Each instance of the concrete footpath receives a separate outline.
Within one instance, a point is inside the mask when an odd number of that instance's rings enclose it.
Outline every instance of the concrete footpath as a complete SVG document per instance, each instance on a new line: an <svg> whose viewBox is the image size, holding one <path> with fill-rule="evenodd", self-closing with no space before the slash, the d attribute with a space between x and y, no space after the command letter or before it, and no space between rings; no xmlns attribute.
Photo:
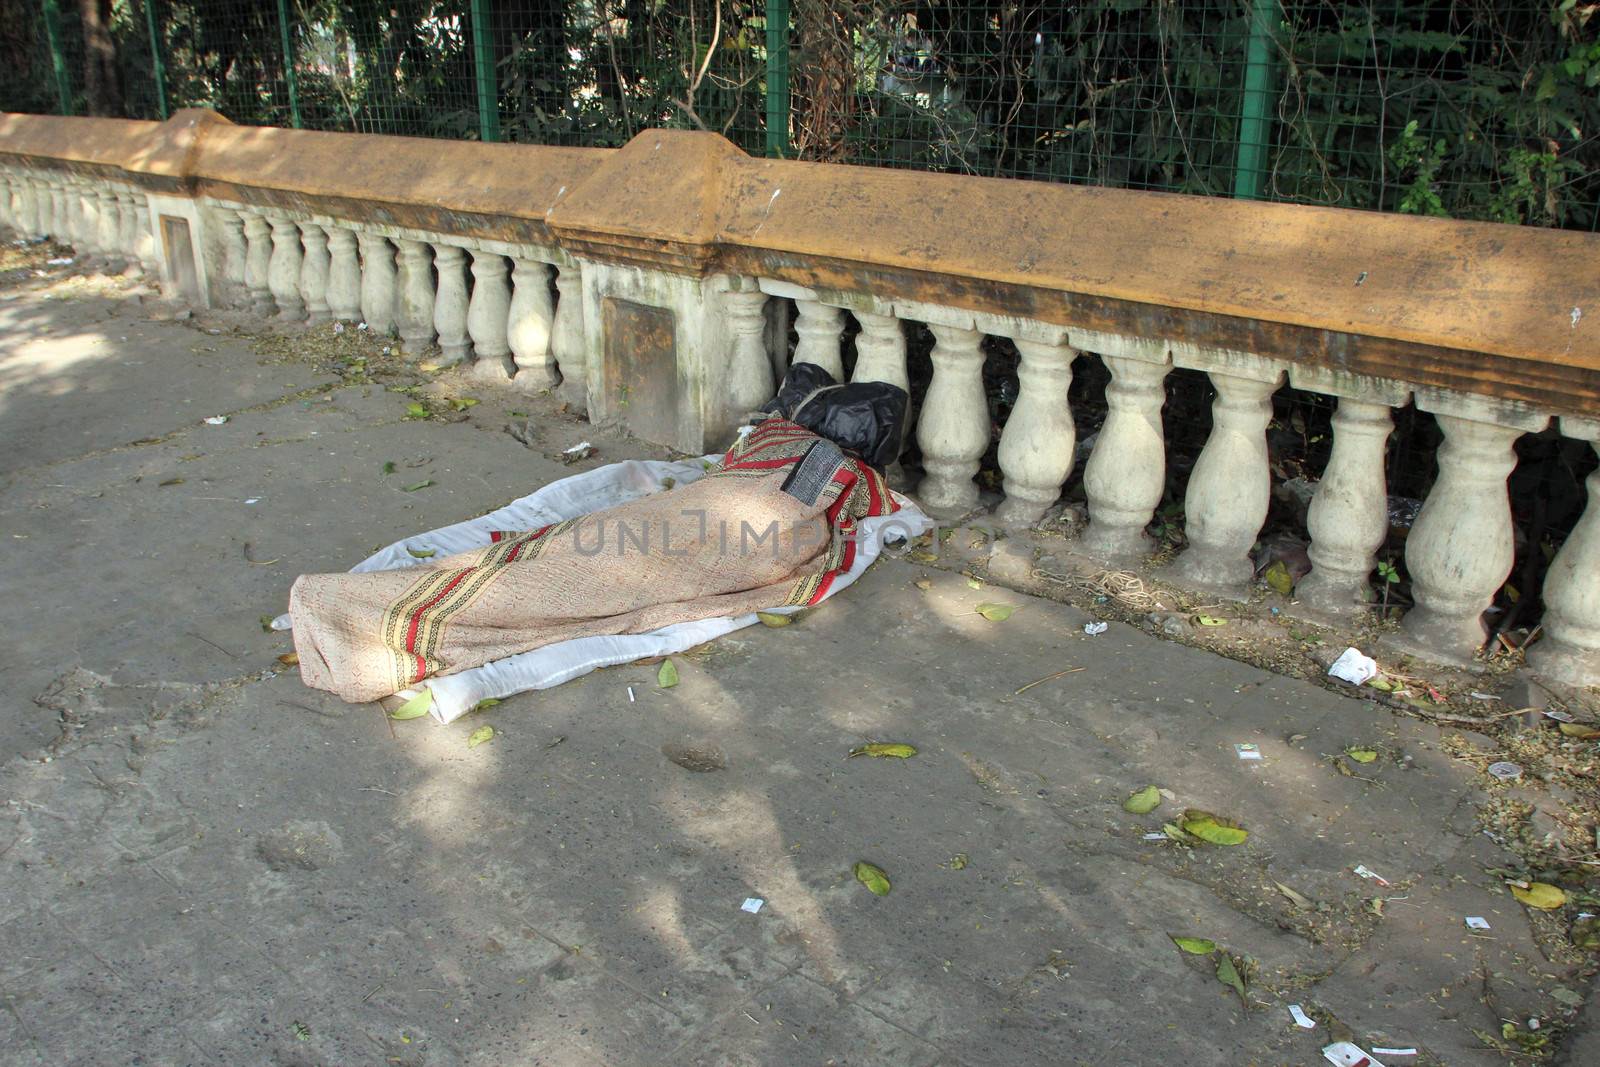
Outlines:
<svg viewBox="0 0 1600 1067"><path fill-rule="evenodd" d="M879 563L860 584L786 629L753 628L675 660L682 683L662 691L653 666L615 668L439 726L309 691L275 659L290 643L263 628L298 573L343 569L395 537L476 515L578 469L663 451L592 429L556 404L447 375L413 390L367 338L322 328L258 342L265 325L218 314L176 321L171 307L108 283L68 280L0 290L0 584L9 625L0 649L0 1063L29 1064L798 1064L1315 1064L1330 1039L1418 1051L1385 1064L1531 1063L1574 1018L1591 961L1503 887L1514 858L1480 830L1480 812L1502 789L1484 775L1474 739L1123 626L1088 637L1082 612L902 560ZM1189 808L1206 809L1249 830L1241 846L1173 842L1161 830ZM844 758L868 739L915 744L911 760ZM893 890L874 897L851 874L860 859L886 870ZM1122 801L1148 783L1168 792L1152 814L1128 814ZM585 439L599 452L571 467L550 457ZM1343 775L1332 758L1355 747L1378 755ZM1169 935L1215 941L1210 955L1181 952ZM1003 622L974 613L982 601L1016 606ZM1239 971L1243 994L1217 978L1224 957ZM486 723L494 740L469 750L467 735Z"/></svg>

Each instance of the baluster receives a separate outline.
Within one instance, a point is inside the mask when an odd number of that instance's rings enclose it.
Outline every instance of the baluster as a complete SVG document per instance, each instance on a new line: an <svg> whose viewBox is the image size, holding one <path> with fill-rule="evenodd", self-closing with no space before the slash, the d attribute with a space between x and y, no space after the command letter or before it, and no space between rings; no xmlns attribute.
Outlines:
<svg viewBox="0 0 1600 1067"><path fill-rule="evenodd" d="M1075 455L1075 427L1068 399L1072 378L1072 363L1078 353L1068 345L1065 329L1039 328L1013 338L1021 357L1019 372L1019 395L1005 426L998 450L999 465L1004 476L1005 499L997 511L997 517L1006 524L1025 525L1036 522L1059 497L1064 483L1071 472Z"/></svg>
<svg viewBox="0 0 1600 1067"><path fill-rule="evenodd" d="M271 218L272 251L268 267L268 284L278 311L278 318L288 321L299 321L305 318L305 304L299 287L302 264L302 247L299 227L294 221L282 216Z"/></svg>
<svg viewBox="0 0 1600 1067"><path fill-rule="evenodd" d="M583 288L580 265L575 262L558 264L556 277L557 301L554 314L551 351L557 363L561 379L560 396L566 403L575 408L588 412L587 377L587 356L583 304Z"/></svg>
<svg viewBox="0 0 1600 1067"><path fill-rule="evenodd" d="M980 347L982 334L971 326L942 323L928 323L936 342L931 354L933 377L923 402L916 435L922 451L926 474L918 488L917 497L930 512L943 517L959 516L971 510L978 503L978 488L973 479L992 435L982 375L984 357Z"/></svg>
<svg viewBox="0 0 1600 1067"><path fill-rule="evenodd" d="M71 243L68 235L70 203L69 192L64 182L57 179L40 191L40 196L49 200L48 217L51 224L50 235L63 243Z"/></svg>
<svg viewBox="0 0 1600 1067"><path fill-rule="evenodd" d="M320 225L313 223L300 223L303 250L299 280L299 290L307 310L308 321L312 324L328 321L331 317L327 294L330 266L330 258L327 234Z"/></svg>
<svg viewBox="0 0 1600 1067"><path fill-rule="evenodd" d="M468 294L465 251L457 246L440 242L433 244L437 286L433 312L434 324L442 354L440 366L452 366L472 359L472 348L467 330Z"/></svg>
<svg viewBox="0 0 1600 1067"><path fill-rule="evenodd" d="M16 224L19 231L25 238L40 237L38 195L34 182L24 177L17 185L14 196Z"/></svg>
<svg viewBox="0 0 1600 1067"><path fill-rule="evenodd" d="M542 261L518 256L513 259L512 294L508 312L508 344L513 354L516 371L514 381L522 391L535 392L553 388L559 380L551 350L554 304L550 290L552 268Z"/></svg>
<svg viewBox="0 0 1600 1067"><path fill-rule="evenodd" d="M1405 554L1415 606L1403 617L1401 632L1386 639L1385 645L1436 662L1469 664L1487 636L1481 617L1508 576L1514 563L1514 533L1507 481L1517 462L1513 444L1524 433L1543 429L1549 418L1523 415L1478 398L1455 397L1418 390L1417 407L1433 413L1444 437L1437 454L1438 475L1408 536Z"/></svg>
<svg viewBox="0 0 1600 1067"><path fill-rule="evenodd" d="M1583 514L1552 561L1544 581L1544 638L1529 647L1528 662L1536 674L1572 686L1600 686L1600 468L1590 473L1586 481L1587 499ZM1563 416L1560 425L1564 435L1588 442L1592 448L1600 441L1600 419Z"/></svg>
<svg viewBox="0 0 1600 1067"><path fill-rule="evenodd" d="M332 318L345 322L355 322L361 319L361 272L357 252L356 236L351 230L340 226L328 226L326 230L330 258L326 297Z"/></svg>
<svg viewBox="0 0 1600 1067"><path fill-rule="evenodd" d="M136 198L135 206L136 218L135 253L147 278L153 283L158 284L161 276L162 263L157 248L151 217L151 211L147 197L141 195Z"/></svg>
<svg viewBox="0 0 1600 1067"><path fill-rule="evenodd" d="M1310 505L1306 524L1312 540L1307 550L1313 569L1295 586L1294 599L1313 612L1341 616L1364 610L1371 601L1368 579L1389 529L1385 467L1386 445L1393 428L1390 407L1406 404L1410 391L1399 385L1375 381L1353 390L1347 383L1349 375L1332 375L1310 367L1292 367L1289 375L1295 387L1340 396L1332 420L1333 450Z"/></svg>
<svg viewBox="0 0 1600 1067"><path fill-rule="evenodd" d="M1107 561L1130 560L1149 553L1151 541L1145 531L1162 497L1165 484L1165 444L1161 411L1165 400L1164 381L1171 368L1171 358L1164 342L1074 330L1069 334L1073 345L1099 352L1112 377L1106 388L1107 415L1085 468L1084 483L1090 520L1080 542L1084 550Z"/></svg>
<svg viewBox="0 0 1600 1067"><path fill-rule="evenodd" d="M361 253L361 279L360 302L362 317L371 330L382 336L393 334L396 325L397 277L394 246L383 236L361 230L358 236Z"/></svg>
<svg viewBox="0 0 1600 1067"><path fill-rule="evenodd" d="M120 225L118 215L118 205L116 196L109 185L102 185L98 192L99 212L98 240L103 253L102 270L108 274L121 273L126 267L126 261L119 248Z"/></svg>
<svg viewBox="0 0 1600 1067"><path fill-rule="evenodd" d="M1191 474L1185 496L1185 533L1190 544L1174 566L1174 572L1183 582L1240 593L1255 571L1249 554L1265 521L1270 504L1271 480L1265 433L1271 418L1271 396L1285 379L1284 369L1274 362L1242 353L1232 353L1173 343L1174 362L1207 371L1217 394L1212 406L1213 426Z"/></svg>
<svg viewBox="0 0 1600 1067"><path fill-rule="evenodd" d="M23 176L21 171L10 171L0 205L5 211L5 223L19 238L36 237L40 234L49 234L54 227L39 226L44 222L51 222L48 192L51 188L45 184L36 184ZM24 204L29 196L34 202L33 218L29 219ZM34 228L39 233L29 232L29 222L34 222Z"/></svg>
<svg viewBox="0 0 1600 1067"><path fill-rule="evenodd" d="M248 306L251 300L247 276L248 247L244 231L244 222L241 213L231 209L219 209L217 215L222 235L223 264L222 271L226 301L229 306L238 307Z"/></svg>
<svg viewBox="0 0 1600 1067"><path fill-rule="evenodd" d="M906 342L900 321L889 309L882 313L859 310L851 310L861 329L855 340L857 357L851 381L880 381L896 385L909 392L909 378L906 366Z"/></svg>
<svg viewBox="0 0 1600 1067"><path fill-rule="evenodd" d="M734 286L724 294L724 308L730 332L730 346L725 377L725 411L732 419L741 419L771 398L775 391L772 366L765 344L765 307L768 297L750 279L734 278L729 281Z"/></svg>
<svg viewBox="0 0 1600 1067"><path fill-rule="evenodd" d="M245 282L255 313L264 316L271 315L276 308L270 285L270 262L274 249L269 221L254 211L240 211L247 244Z"/></svg>
<svg viewBox="0 0 1600 1067"><path fill-rule="evenodd" d="M398 329L404 352L412 356L420 355L434 340L433 317L435 294L431 265L433 249L425 242L399 238L399 298L397 304Z"/></svg>
<svg viewBox="0 0 1600 1067"><path fill-rule="evenodd" d="M135 192L126 192L117 195L118 211L118 247L124 259L126 272L130 274L138 274L143 269L137 254L138 220Z"/></svg>
<svg viewBox="0 0 1600 1067"><path fill-rule="evenodd" d="M77 250L80 264L89 270L98 270L103 260L98 239L99 225L99 208L98 195L87 181L80 181L77 190L78 204L74 245Z"/></svg>
<svg viewBox="0 0 1600 1067"><path fill-rule="evenodd" d="M508 320L512 295L507 281L508 265L506 258L499 253L473 248L471 269L474 281L467 313L467 328L477 363L473 373L487 381L509 381L517 370L510 357L511 351L508 341Z"/></svg>
<svg viewBox="0 0 1600 1067"><path fill-rule="evenodd" d="M810 299L795 299L797 318L795 326L798 339L793 362L807 362L822 368L837 380L844 378L841 348L843 313L841 309Z"/></svg>

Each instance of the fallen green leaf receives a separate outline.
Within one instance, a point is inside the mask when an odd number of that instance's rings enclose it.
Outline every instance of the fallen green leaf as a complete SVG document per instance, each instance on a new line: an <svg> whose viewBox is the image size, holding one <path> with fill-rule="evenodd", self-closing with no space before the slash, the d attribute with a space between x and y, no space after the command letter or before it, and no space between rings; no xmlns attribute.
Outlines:
<svg viewBox="0 0 1600 1067"><path fill-rule="evenodd" d="M280 664L287 666L294 666L299 664L299 658L297 652L290 652L278 656L277 659Z"/></svg>
<svg viewBox="0 0 1600 1067"><path fill-rule="evenodd" d="M794 618L790 615L767 612L757 612L757 618L762 625L772 628L782 628L792 624Z"/></svg>
<svg viewBox="0 0 1600 1067"><path fill-rule="evenodd" d="M1122 805L1125 811L1140 815L1148 813L1160 805L1162 799L1158 788L1153 785L1148 785L1129 796Z"/></svg>
<svg viewBox="0 0 1600 1067"><path fill-rule="evenodd" d="M1208 955L1217 949L1214 940L1197 938L1181 937L1169 934L1169 938L1185 953L1200 955Z"/></svg>
<svg viewBox="0 0 1600 1067"><path fill-rule="evenodd" d="M911 551L907 554L907 558L913 562L928 564L936 562L938 558L936 554L928 551L919 549Z"/></svg>
<svg viewBox="0 0 1600 1067"><path fill-rule="evenodd" d="M967 582L970 589L978 590L982 588L983 583L972 577L968 577Z"/></svg>
<svg viewBox="0 0 1600 1067"><path fill-rule="evenodd" d="M1283 561L1276 559L1263 573L1263 578L1271 589L1283 596L1287 597L1292 594L1294 587L1294 581Z"/></svg>
<svg viewBox="0 0 1600 1067"><path fill-rule="evenodd" d="M1600 738L1600 729L1589 725L1574 723L1559 723L1559 730L1563 735L1582 740L1590 740Z"/></svg>
<svg viewBox="0 0 1600 1067"><path fill-rule="evenodd" d="M1175 823L1167 822L1162 825L1162 831L1173 841L1186 844L1196 839Z"/></svg>
<svg viewBox="0 0 1600 1067"><path fill-rule="evenodd" d="M403 492L414 492L434 485L433 480L426 480L409 486L403 487Z"/></svg>
<svg viewBox="0 0 1600 1067"><path fill-rule="evenodd" d="M962 870L968 865L969 859L967 854L959 853L952 857L949 865L952 870Z"/></svg>
<svg viewBox="0 0 1600 1067"><path fill-rule="evenodd" d="M1511 893L1519 901L1531 908L1542 910L1552 910L1560 907L1566 903L1566 894L1558 887L1543 882L1531 882L1525 887L1514 885L1510 886Z"/></svg>
<svg viewBox="0 0 1600 1067"><path fill-rule="evenodd" d="M436 553L436 549L419 549L408 547L408 552L413 558L424 559L433 557Z"/></svg>
<svg viewBox="0 0 1600 1067"><path fill-rule="evenodd" d="M679 674L672 661L668 659L663 662L658 672L658 686L663 689L671 688L677 685L679 681Z"/></svg>
<svg viewBox="0 0 1600 1067"><path fill-rule="evenodd" d="M916 755L918 750L913 745L902 743L869 743L850 750L847 758L863 755L878 758L888 757L906 759Z"/></svg>
<svg viewBox="0 0 1600 1067"><path fill-rule="evenodd" d="M462 398L453 398L449 400L450 407L457 412L464 411L480 403L480 399L469 397Z"/></svg>
<svg viewBox="0 0 1600 1067"><path fill-rule="evenodd" d="M421 402L412 402L407 405L406 413L408 418L419 419L426 419L428 414L426 408Z"/></svg>
<svg viewBox="0 0 1600 1067"><path fill-rule="evenodd" d="M880 868L870 863L863 861L859 861L855 864L854 871L855 878L875 895L884 896L890 892L891 884L886 873Z"/></svg>
<svg viewBox="0 0 1600 1067"><path fill-rule="evenodd" d="M1216 976L1219 982L1235 990L1244 1005L1248 1008L1248 1003L1245 986L1232 957L1228 952L1224 951L1218 957Z"/></svg>
<svg viewBox="0 0 1600 1067"><path fill-rule="evenodd" d="M268 615L261 615L258 620L263 632L272 632L272 627L273 617Z"/></svg>
<svg viewBox="0 0 1600 1067"><path fill-rule="evenodd" d="M392 461L387 461L383 464L382 471L383 475L389 475L394 473L396 469L396 464Z"/></svg>
<svg viewBox="0 0 1600 1067"><path fill-rule="evenodd" d="M475 712L485 710L501 703L500 699L494 698L484 698L477 703L471 710Z"/></svg>
<svg viewBox="0 0 1600 1067"><path fill-rule="evenodd" d="M1366 684L1370 687L1381 691L1392 692L1397 688L1396 683L1379 675L1369 680Z"/></svg>
<svg viewBox="0 0 1600 1067"><path fill-rule="evenodd" d="M1206 615L1195 615L1193 621L1198 625L1205 627L1219 627L1227 624L1227 620L1223 618Z"/></svg>
<svg viewBox="0 0 1600 1067"><path fill-rule="evenodd" d="M488 725L483 725L474 730L467 739L467 748L474 748L491 740L495 735L494 727Z"/></svg>
<svg viewBox="0 0 1600 1067"><path fill-rule="evenodd" d="M1190 809L1185 812L1181 824L1184 831L1209 843L1226 846L1242 844L1248 838L1248 832L1226 820L1207 812L1196 809Z"/></svg>
<svg viewBox="0 0 1600 1067"><path fill-rule="evenodd" d="M1015 609L1014 605L994 603L984 603L978 605L975 611L989 621L994 622L1004 621L1011 616Z"/></svg>
<svg viewBox="0 0 1600 1067"><path fill-rule="evenodd" d="M1378 752L1370 749L1351 748L1346 750L1346 755L1351 759L1358 763L1367 764L1376 760L1378 756Z"/></svg>
<svg viewBox="0 0 1600 1067"><path fill-rule="evenodd" d="M430 688L425 688L420 693L408 700L390 714L391 719L403 721L418 718L429 713L433 700L433 695Z"/></svg>

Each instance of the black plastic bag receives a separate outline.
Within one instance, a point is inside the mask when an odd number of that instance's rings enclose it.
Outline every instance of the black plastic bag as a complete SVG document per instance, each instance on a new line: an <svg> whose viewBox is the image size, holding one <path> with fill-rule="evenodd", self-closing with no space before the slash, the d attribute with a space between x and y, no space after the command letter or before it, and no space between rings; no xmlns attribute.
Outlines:
<svg viewBox="0 0 1600 1067"><path fill-rule="evenodd" d="M763 414L780 415L829 440L881 471L898 458L908 407L908 393L897 386L882 382L863 382L840 385L824 368L804 362L791 365L775 397L760 409Z"/></svg>

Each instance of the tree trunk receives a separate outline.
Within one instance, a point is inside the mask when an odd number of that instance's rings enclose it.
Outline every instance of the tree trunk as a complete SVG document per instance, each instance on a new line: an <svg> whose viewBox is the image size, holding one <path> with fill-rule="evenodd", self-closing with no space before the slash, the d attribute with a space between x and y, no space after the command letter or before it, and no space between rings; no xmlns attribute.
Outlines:
<svg viewBox="0 0 1600 1067"><path fill-rule="evenodd" d="M111 0L79 0L84 42L84 91L88 114L96 116L120 116L124 109L114 42L110 34Z"/></svg>

